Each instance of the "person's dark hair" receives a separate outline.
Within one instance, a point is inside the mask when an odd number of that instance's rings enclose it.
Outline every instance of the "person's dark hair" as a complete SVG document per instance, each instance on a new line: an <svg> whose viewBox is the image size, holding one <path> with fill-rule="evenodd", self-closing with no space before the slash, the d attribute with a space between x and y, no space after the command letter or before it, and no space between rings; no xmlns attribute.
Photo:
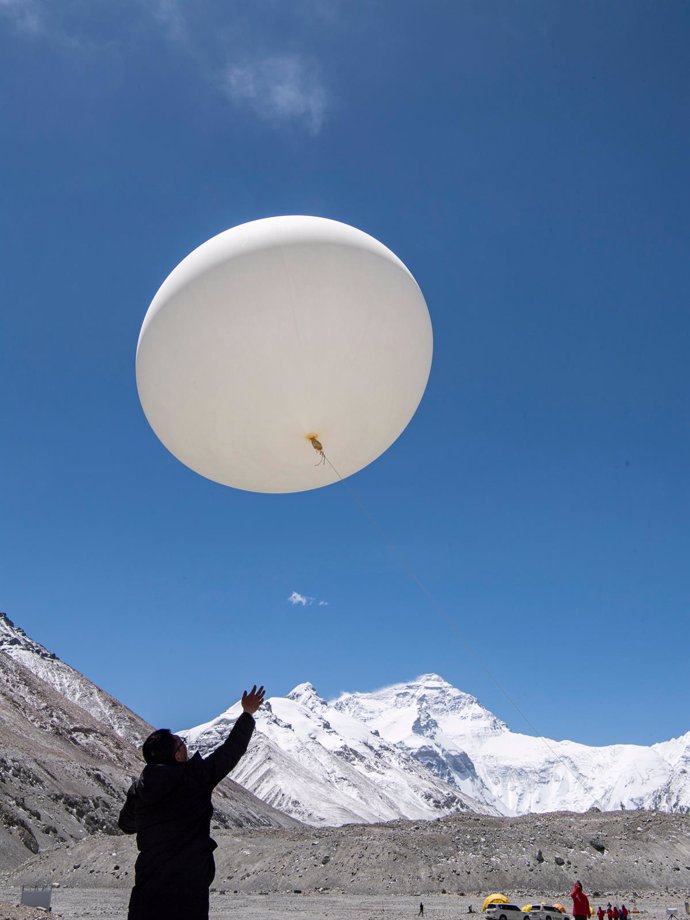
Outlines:
<svg viewBox="0 0 690 920"><path fill-rule="evenodd" d="M168 728L163 728L153 732L145 741L142 748L143 757L147 764L170 764L175 762L175 751L177 744L177 739Z"/></svg>

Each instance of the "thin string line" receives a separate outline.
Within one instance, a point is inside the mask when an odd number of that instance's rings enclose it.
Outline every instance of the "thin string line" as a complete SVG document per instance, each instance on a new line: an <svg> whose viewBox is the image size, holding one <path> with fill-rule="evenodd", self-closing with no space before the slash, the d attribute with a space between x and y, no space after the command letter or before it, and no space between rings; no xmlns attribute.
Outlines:
<svg viewBox="0 0 690 920"><path fill-rule="evenodd" d="M364 515L383 540L392 556L396 559L402 570L426 597L435 611L448 625L468 650L479 658L481 653L459 630L453 618L417 575L407 558L389 536L387 532L353 486L341 475L328 456L322 450L322 456L338 478L346 487ZM517 712L534 733L535 737L542 742L552 755L576 781L587 795L592 795L580 777L569 764L550 744L506 689L491 672L485 672L490 680ZM601 808L601 801L595 797L593 805Z"/></svg>

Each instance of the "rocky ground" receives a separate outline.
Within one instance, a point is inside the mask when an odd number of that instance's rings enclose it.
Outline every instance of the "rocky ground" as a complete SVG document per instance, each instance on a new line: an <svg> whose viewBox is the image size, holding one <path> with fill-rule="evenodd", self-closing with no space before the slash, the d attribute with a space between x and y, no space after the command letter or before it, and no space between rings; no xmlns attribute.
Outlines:
<svg viewBox="0 0 690 920"><path fill-rule="evenodd" d="M506 818L463 814L429 822L397 822L379 825L351 825L338 828L253 828L213 831L217 840L215 889L219 897L325 896L329 898L382 896L414 898L420 895L470 899L476 904L482 894L497 890L527 902L569 893L574 879L579 877L596 902L614 897L630 902L668 891L690 894L690 816L647 812L589 812L585 814L563 813ZM64 843L38 854L0 878L0 885L14 886L45 881L61 885L59 891L79 889L114 889L124 892L132 885L135 846L132 838L97 835L78 842Z"/></svg>

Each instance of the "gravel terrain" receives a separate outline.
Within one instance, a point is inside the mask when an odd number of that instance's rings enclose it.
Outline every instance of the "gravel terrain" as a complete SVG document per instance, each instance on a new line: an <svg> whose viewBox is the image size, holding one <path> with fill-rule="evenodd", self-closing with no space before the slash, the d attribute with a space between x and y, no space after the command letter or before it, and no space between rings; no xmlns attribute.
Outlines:
<svg viewBox="0 0 690 920"><path fill-rule="evenodd" d="M522 903L567 897L574 879L580 877L594 904L617 900L629 905L650 904L649 912L680 904L690 895L690 816L663 813L621 812L562 813L505 818L461 814L429 822L397 822L379 825L350 825L338 828L250 828L213 831L219 845L216 855L217 871L213 894L217 916L231 916L242 903L245 917L298 913L305 917L388 916L389 909L403 915L418 897L435 904L438 918L465 913L470 902L477 909L484 894L498 890ZM98 835L78 842L64 843L37 855L0 877L0 889L17 891L19 885L48 881L61 886L55 892L56 911L64 903L65 916L94 917L121 916L132 882L136 849L132 838Z"/></svg>
<svg viewBox="0 0 690 920"><path fill-rule="evenodd" d="M476 897L444 896L421 892L414 896L388 896L331 894L253 895L212 895L210 917L214 920L319 920L415 920L422 899L427 920L466 920L469 904L476 910L481 906ZM51 917L62 920L126 920L128 893L124 890L76 888L55 890ZM672 907L683 908L684 893L680 892L650 892L631 903L634 908L633 920L666 920L666 909ZM44 912L16 906L19 899L19 890L0 887L0 920L36 920L48 916ZM621 901L621 896L615 892L603 893L602 901ZM521 905L529 893L507 892ZM566 893L559 892L562 900ZM554 898L556 893L546 894Z"/></svg>

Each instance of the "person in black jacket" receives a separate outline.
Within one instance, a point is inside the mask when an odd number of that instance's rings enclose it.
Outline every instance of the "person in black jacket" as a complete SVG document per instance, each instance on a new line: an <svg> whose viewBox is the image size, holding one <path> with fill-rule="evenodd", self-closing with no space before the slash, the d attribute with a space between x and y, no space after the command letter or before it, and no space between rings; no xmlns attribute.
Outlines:
<svg viewBox="0 0 690 920"><path fill-rule="evenodd" d="M162 728L147 737L142 750L146 765L140 777L131 786L119 817L119 826L126 834L136 833L139 853L135 866L135 883L130 897L128 920L207 920L209 908L209 888L215 874L213 851L217 845L210 836L210 824L213 811L211 797L214 787L233 769L245 752L254 729L254 715L263 702L265 689L254 686L251 692L242 694L242 712L225 741L205 759L197 752L190 760L184 739Z"/></svg>

